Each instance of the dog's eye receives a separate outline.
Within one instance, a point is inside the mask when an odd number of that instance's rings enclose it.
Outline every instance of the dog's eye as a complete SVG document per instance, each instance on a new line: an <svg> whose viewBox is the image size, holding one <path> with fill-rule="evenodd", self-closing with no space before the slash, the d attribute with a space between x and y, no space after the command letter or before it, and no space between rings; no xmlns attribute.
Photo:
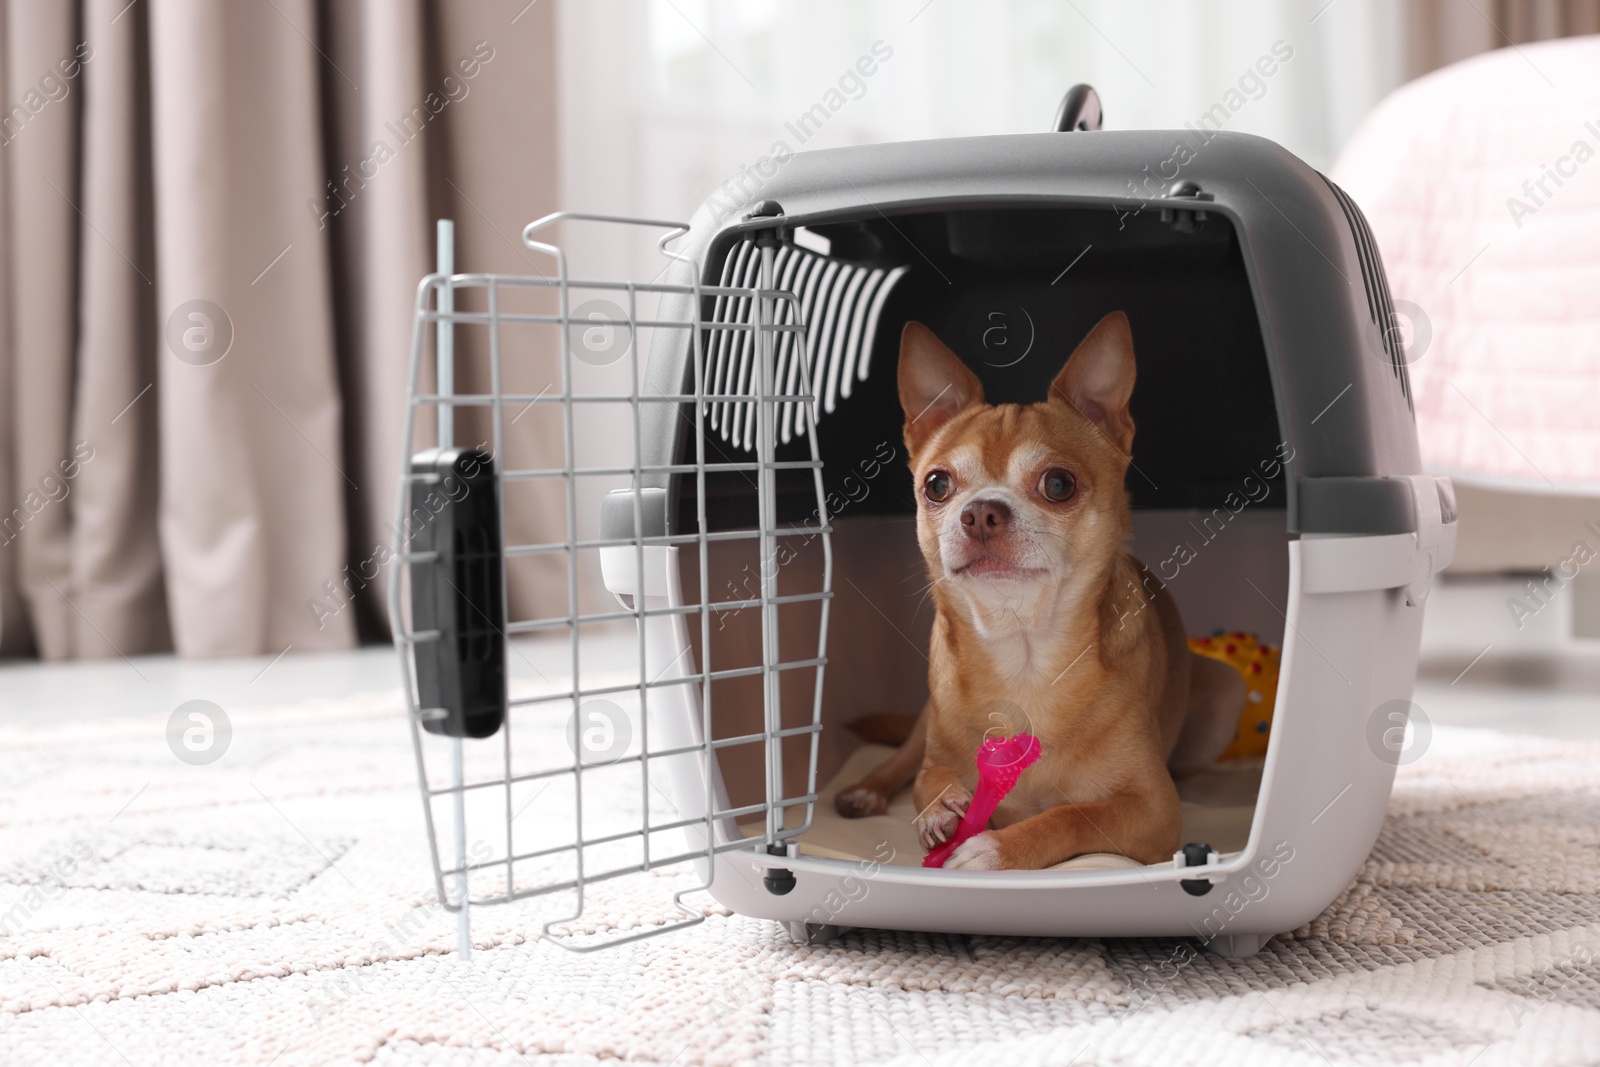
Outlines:
<svg viewBox="0 0 1600 1067"><path fill-rule="evenodd" d="M1076 491L1076 483L1074 477L1067 471L1060 469L1050 469L1040 478L1040 492L1049 501L1059 503L1069 500Z"/></svg>
<svg viewBox="0 0 1600 1067"><path fill-rule="evenodd" d="M950 497L953 487L953 481L948 473L941 471L933 471L928 474L924 481L923 490L925 496L931 503L942 503Z"/></svg>

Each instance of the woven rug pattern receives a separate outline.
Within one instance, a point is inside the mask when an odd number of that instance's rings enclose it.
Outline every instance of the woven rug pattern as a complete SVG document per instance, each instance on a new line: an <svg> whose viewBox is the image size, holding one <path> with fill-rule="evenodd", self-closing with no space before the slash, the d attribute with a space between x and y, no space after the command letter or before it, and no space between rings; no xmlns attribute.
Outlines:
<svg viewBox="0 0 1600 1067"><path fill-rule="evenodd" d="M793 946L775 924L728 914L706 895L687 897L707 918L697 926L595 953L568 953L539 935L564 902L543 899L474 911L475 959L465 964L454 955L455 923L434 898L407 728L392 694L234 713L231 749L212 766L186 766L168 750L165 719L0 728L0 1039L0 1064L592 1064L617 1060L662 1064L1060 1065L1277 1064L1600 1064L1600 745L1438 729L1430 752L1400 771L1387 826L1356 880L1323 915L1245 960L1216 959L1178 938L1116 941L956 937L858 930L826 945ZM660 872L593 886L575 933L602 936L672 919L670 892L683 876ZM561 745L560 725L529 743Z"/></svg>

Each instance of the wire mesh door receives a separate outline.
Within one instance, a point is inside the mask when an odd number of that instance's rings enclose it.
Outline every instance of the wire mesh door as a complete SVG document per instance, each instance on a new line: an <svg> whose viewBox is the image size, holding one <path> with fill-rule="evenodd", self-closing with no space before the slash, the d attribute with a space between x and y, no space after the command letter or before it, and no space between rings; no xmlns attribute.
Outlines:
<svg viewBox="0 0 1600 1067"><path fill-rule="evenodd" d="M710 888L729 851L758 850L777 855L813 821L832 562L806 328L795 293L774 287L783 231L757 223L763 266L752 285L703 285L700 263L666 247L688 231L677 223L559 212L527 225L523 243L553 261L553 274L456 273L449 224L441 221L439 269L421 281L416 302L389 608L403 674L437 897L460 917L462 953L470 952L470 908L550 896L554 912L540 914L545 936L583 952L698 923L704 914L683 898ZM557 223L659 231L664 270L648 283L570 278L568 252L539 238ZM579 918L601 882L682 865L686 876L670 884L672 912L641 916L629 932L588 939L556 931ZM718 526L707 514L707 479L737 475L749 489L750 522ZM804 481L816 504L806 521L779 523L779 478ZM749 421L748 450L729 456L708 424L712 411ZM778 458L779 421L808 430L801 455ZM729 662L719 648L737 633L756 652L745 662ZM798 657L782 620L809 610ZM707 378L710 352L727 353L741 371ZM753 580L718 583L739 551ZM728 768L757 783L755 795L726 787ZM816 566L784 569L798 550L812 553ZM639 354L652 341L651 365Z"/></svg>

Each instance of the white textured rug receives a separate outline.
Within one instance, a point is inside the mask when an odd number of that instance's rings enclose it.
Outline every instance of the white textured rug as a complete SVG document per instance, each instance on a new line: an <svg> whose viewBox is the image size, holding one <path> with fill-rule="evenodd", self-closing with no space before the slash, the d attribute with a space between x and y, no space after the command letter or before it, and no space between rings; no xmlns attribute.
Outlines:
<svg viewBox="0 0 1600 1067"><path fill-rule="evenodd" d="M1245 961L1196 955L1190 942L996 939L860 932L823 946L793 947L773 924L728 915L706 897L704 924L604 952L572 955L537 938L550 901L475 911L476 959L455 959L453 920L434 904L408 736L393 696L234 713L231 749L211 766L189 766L172 757L162 719L0 731L0 1064L438 1063L576 1065L616 1059L663 1064L1260 1064L1594 1064L1600 1056L1600 745L1437 731L1431 752L1401 772L1389 824L1357 881L1324 916ZM591 893L586 930L610 932L641 913L661 916L668 875L608 883Z"/></svg>

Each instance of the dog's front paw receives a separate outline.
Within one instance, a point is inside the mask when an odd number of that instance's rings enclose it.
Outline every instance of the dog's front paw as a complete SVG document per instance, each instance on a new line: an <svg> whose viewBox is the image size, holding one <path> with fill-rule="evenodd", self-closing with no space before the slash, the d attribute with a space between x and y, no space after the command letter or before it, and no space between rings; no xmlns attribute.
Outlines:
<svg viewBox="0 0 1600 1067"><path fill-rule="evenodd" d="M954 833L971 802L971 794L959 787L948 789L931 803L915 820L920 842L924 850L931 850L949 839Z"/></svg>
<svg viewBox="0 0 1600 1067"><path fill-rule="evenodd" d="M946 869L985 870L996 870L1004 868L1001 850L1001 843L996 833L985 831L970 838L957 847L944 865Z"/></svg>
<svg viewBox="0 0 1600 1067"><path fill-rule="evenodd" d="M889 798L880 792L863 786L838 794L835 799L835 807L838 813L846 818L858 818L884 814L888 811Z"/></svg>

